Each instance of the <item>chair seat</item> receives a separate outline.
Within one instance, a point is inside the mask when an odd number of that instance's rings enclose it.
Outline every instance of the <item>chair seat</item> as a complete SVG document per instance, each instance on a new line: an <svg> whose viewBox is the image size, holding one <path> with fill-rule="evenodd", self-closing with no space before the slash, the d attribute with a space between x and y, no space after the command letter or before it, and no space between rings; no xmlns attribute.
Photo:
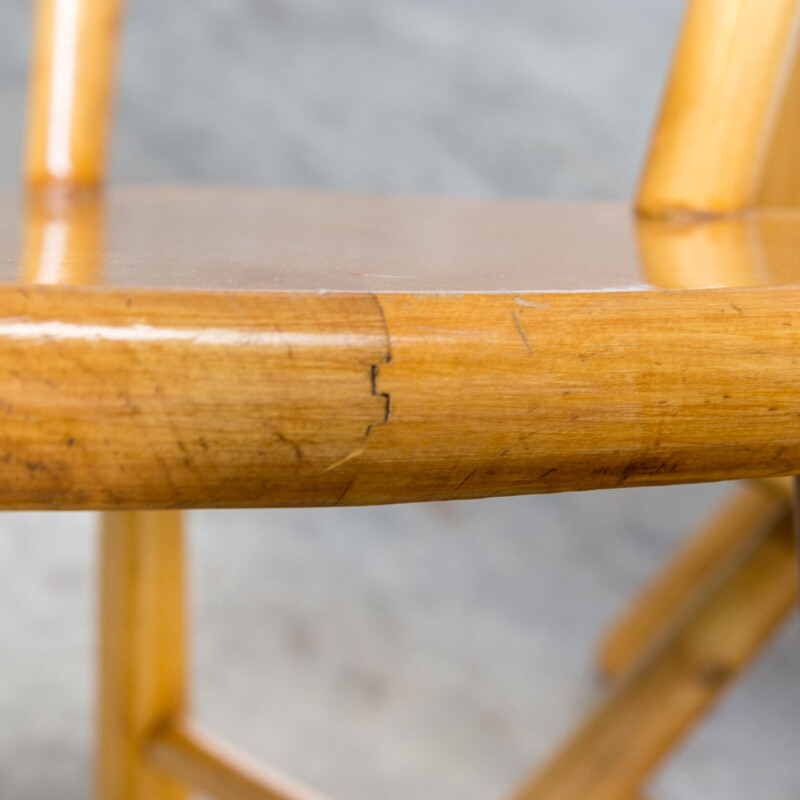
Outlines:
<svg viewBox="0 0 800 800"><path fill-rule="evenodd" d="M25 209L14 192L0 193L0 280L14 282L19 274L20 230L26 233L23 253L39 282L57 282L62 271L81 269L92 255L86 241L95 236L94 248L104 264L105 285L144 288L271 291L422 292L517 292L627 290L654 287L750 286L800 282L800 215L795 211L764 211L714 221L677 218L674 222L636 221L627 203L586 203L318 193L281 189L163 186L114 188L102 202L90 193L80 204L62 197L38 197ZM105 238L95 235L100 215L105 216ZM67 247L69 228L80 247ZM765 237L768 254L755 252L764 247L753 240ZM21 223L20 211L26 211L27 231Z"/></svg>
<svg viewBox="0 0 800 800"><path fill-rule="evenodd" d="M413 501L786 474L800 471L800 412L797 401L800 306L800 215L782 211L703 221L635 222L626 205L397 198L254 189L134 187L113 191L103 205L94 197L30 196L24 215L17 197L3 195L0 272L0 503L4 508L86 508L323 505ZM39 283L80 282L99 286L15 286L18 271Z"/></svg>

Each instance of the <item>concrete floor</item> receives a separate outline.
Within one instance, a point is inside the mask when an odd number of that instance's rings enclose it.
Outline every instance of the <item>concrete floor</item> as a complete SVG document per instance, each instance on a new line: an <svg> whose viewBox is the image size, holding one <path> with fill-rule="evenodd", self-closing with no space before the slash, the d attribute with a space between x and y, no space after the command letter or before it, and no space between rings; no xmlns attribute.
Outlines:
<svg viewBox="0 0 800 800"><path fill-rule="evenodd" d="M721 485L365 509L195 513L191 515L197 709L201 720L221 734L342 800L482 800L501 797L598 696L590 658L597 634L681 537L683 530L727 491ZM120 181L227 181L408 191L622 198L632 192L682 4L665 0L499 0L195 0L191 3L131 0L112 172ZM90 792L95 521L87 514L6 514L0 518L0 799L77 800ZM791 800L800 796L797 721L800 717L798 632L793 621L739 687L658 778L652 795L663 800ZM0 104L5 122L0 140L0 181L17 180L29 25L26 0L8 0L0 9Z"/></svg>

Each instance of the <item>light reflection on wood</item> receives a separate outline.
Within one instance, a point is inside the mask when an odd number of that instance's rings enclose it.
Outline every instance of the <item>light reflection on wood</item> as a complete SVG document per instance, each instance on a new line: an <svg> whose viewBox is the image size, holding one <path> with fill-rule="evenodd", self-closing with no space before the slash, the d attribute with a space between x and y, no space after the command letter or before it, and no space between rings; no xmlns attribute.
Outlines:
<svg viewBox="0 0 800 800"><path fill-rule="evenodd" d="M758 233L749 217L743 215L734 217L709 219L699 222L688 220L641 219L635 222L642 269L647 282L665 289L684 289L714 287L750 287L769 284L769 276L762 263L757 237Z"/></svg>
<svg viewBox="0 0 800 800"><path fill-rule="evenodd" d="M734 287L788 286L800 284L800 212L792 209L764 209L727 217L708 218L697 221L690 219L640 219L635 222L643 280L656 287L667 289L691 289L721 287Z"/></svg>
<svg viewBox="0 0 800 800"><path fill-rule="evenodd" d="M30 91L26 162L26 180L29 185L40 185L57 182L86 186L100 185L104 175L112 106L111 99L115 69L116 31L119 26L123 3L118 0L38 0L34 30L34 56Z"/></svg>
<svg viewBox="0 0 800 800"><path fill-rule="evenodd" d="M65 186L35 187L29 191L24 201L20 279L25 283L82 285L100 283L103 277L103 250L104 206L102 192L91 188L72 188Z"/></svg>
<svg viewBox="0 0 800 800"><path fill-rule="evenodd" d="M637 200L638 211L649 216L662 216L683 211L706 213L728 213L749 207L758 182L770 125L782 99L778 88L797 42L798 0L771 0L767 3L750 0L693 0L689 4Z"/></svg>

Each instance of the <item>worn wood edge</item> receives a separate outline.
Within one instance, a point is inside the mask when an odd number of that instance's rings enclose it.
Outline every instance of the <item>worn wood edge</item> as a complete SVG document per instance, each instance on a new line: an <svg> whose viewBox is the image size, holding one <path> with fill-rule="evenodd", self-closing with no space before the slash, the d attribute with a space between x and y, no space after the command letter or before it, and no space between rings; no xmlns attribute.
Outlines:
<svg viewBox="0 0 800 800"><path fill-rule="evenodd" d="M9 486L6 502L17 508L81 508L110 509L212 507L271 504L300 505L306 492L333 505L349 484L361 448L373 427L385 423L389 400L375 389L376 372L388 356L385 323L375 300L370 295L256 294L103 291L93 287L1 287L0 293L0 402L7 424L0 438L7 449L0 461L9 477L26 470L30 483L14 498ZM293 436L307 434L311 443L305 453Z"/></svg>
<svg viewBox="0 0 800 800"><path fill-rule="evenodd" d="M0 287L0 398L5 419L0 442L0 508L98 508L371 504L769 476L800 471L800 414L795 405L800 289L714 290L518 295L353 295L144 292L53 287Z"/></svg>
<svg viewBox="0 0 800 800"><path fill-rule="evenodd" d="M156 732L144 748L145 756L154 767L182 785L209 796L231 800L325 800L322 795L305 787L274 769L260 763L203 730L189 720L182 719L173 722Z"/></svg>

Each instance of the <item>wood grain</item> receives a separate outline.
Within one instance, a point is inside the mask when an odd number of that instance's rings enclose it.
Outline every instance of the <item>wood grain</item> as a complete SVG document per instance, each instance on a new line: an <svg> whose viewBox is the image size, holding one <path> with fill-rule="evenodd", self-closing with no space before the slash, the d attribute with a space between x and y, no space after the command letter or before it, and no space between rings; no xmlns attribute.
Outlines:
<svg viewBox="0 0 800 800"><path fill-rule="evenodd" d="M115 69L117 38L123 4L122 0L37 0L34 30L34 56L30 88L25 177L29 186L61 182L71 185L100 185L104 176L112 106L111 99Z"/></svg>
<svg viewBox="0 0 800 800"><path fill-rule="evenodd" d="M671 73L638 194L637 207L642 214L655 215L684 212L725 213L748 207L756 195L774 119L783 97L782 83L793 57L797 36L798 0L690 0Z"/></svg>
<svg viewBox="0 0 800 800"><path fill-rule="evenodd" d="M367 296L219 296L158 293L119 294L62 288L9 288L0 301L0 380L5 420L20 420L21 430L3 429L6 475L21 469L32 481L28 490L7 486L7 503L24 506L128 508L137 507L247 505L283 495L287 504L301 503L317 495L333 503L346 492L371 427L385 423L387 399L375 390L374 373L387 358L385 326L374 298Z"/></svg>
<svg viewBox="0 0 800 800"><path fill-rule="evenodd" d="M0 435L0 506L7 508L102 508L331 505L415 501L790 474L800 468L800 418L797 401L800 289L517 295L410 295L158 293L40 287L0 289L0 395L5 422Z"/></svg>
<svg viewBox="0 0 800 800"><path fill-rule="evenodd" d="M797 366L794 303L779 290L532 295L515 298L491 296L433 297L381 296L393 358L380 372L377 387L392 398L390 423L374 430L363 459L373 462L367 476L359 474L346 498L352 502L429 497L463 497L502 493L599 488L741 477L759 472L758 461L775 475L791 472L795 465L784 459L798 430L793 388ZM403 489L379 461L382 451L399 465L413 459L418 469L414 482ZM773 360L787 345L785 371L772 369ZM774 373L760 389L760 377ZM741 423L742 437L732 432Z"/></svg>

